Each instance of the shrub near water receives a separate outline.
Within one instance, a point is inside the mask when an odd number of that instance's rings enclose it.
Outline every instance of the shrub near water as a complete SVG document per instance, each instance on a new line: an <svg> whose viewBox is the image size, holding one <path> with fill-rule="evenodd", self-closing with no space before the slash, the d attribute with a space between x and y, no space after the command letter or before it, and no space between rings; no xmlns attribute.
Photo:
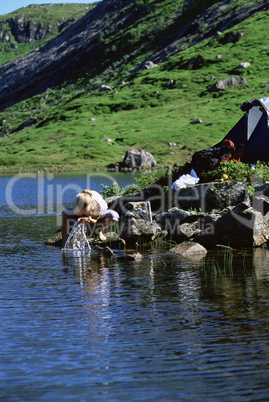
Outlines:
<svg viewBox="0 0 269 402"><path fill-rule="evenodd" d="M243 162L226 161L220 163L220 166L216 170L209 172L203 172L200 176L200 183L206 183L214 181L220 181L223 175L227 175L227 180L245 182L248 187L249 194L252 196L254 192L254 185L269 182L269 163L257 162L254 168ZM156 171L150 172L144 171L140 173L140 175L134 179L135 183L126 188L121 188L116 181L110 186L101 184L103 188L101 193L105 198L107 197L125 195L145 188L157 182L160 185L167 190L168 176L172 174L175 180L182 174L184 174L184 166L173 173L171 170L167 170L164 176L158 178ZM190 165L186 164L187 168ZM182 168L182 172L180 172Z"/></svg>
<svg viewBox="0 0 269 402"><path fill-rule="evenodd" d="M143 170L136 178L135 176L134 183L133 184L126 187L120 187L120 186L116 180L111 184L113 185L105 185L101 183L101 185L103 189L101 193L104 198L115 196L127 195L141 190L155 183L157 179L157 172L155 171L151 171Z"/></svg>

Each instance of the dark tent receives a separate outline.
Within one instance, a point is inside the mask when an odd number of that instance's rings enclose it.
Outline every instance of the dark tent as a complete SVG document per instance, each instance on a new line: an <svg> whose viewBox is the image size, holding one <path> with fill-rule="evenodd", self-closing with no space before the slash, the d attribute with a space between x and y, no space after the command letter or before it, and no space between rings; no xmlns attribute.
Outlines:
<svg viewBox="0 0 269 402"><path fill-rule="evenodd" d="M190 164L186 164L186 169L191 170L191 175L187 179L192 181L192 185L196 183L197 176L204 172L212 171L218 168L221 161L226 161L230 160L239 161L250 164L254 164L258 161L265 162L269 162L269 97L254 100L250 102L244 102L240 107L245 114L223 139L223 140L211 148L204 149L193 154ZM172 188L176 190L191 184L182 183L182 178L186 180L185 175L181 177L173 183Z"/></svg>
<svg viewBox="0 0 269 402"><path fill-rule="evenodd" d="M243 103L240 107L245 114L224 138L224 140L229 140L233 142L237 149L241 150L240 155L241 153L240 161L247 163L255 163L259 160L260 161L269 162L269 97L266 98L254 99L250 102Z"/></svg>

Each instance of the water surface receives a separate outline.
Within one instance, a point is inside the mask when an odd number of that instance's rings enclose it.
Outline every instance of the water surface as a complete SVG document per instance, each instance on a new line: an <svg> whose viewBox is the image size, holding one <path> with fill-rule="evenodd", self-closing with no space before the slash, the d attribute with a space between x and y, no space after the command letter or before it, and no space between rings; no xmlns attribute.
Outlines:
<svg viewBox="0 0 269 402"><path fill-rule="evenodd" d="M223 253L209 255L207 259L189 260L150 250L143 250L144 259L138 262L125 262L115 249L115 258L105 258L93 250L90 254L63 254L60 249L43 245L57 222L58 209L56 191L58 185L61 189L70 184L70 177L44 178L44 189L45 206L39 203L35 178L19 179L11 190L14 203L18 208L29 212L22 215L10 209L6 202L6 191L10 178L1 178L0 202L1 210L0 230L1 234L0 253L0 314L1 318L0 335L1 348L0 371L0 399L10 401L35 401L39 400L84 401L93 400L108 401L145 400L176 401L180 400L203 401L268 401L269 389L269 283L268 250L262 249L239 253L234 256L232 267L226 264ZM62 202L67 205L72 198L74 190L65 190ZM84 189L85 177L73 176L74 183ZM131 181L131 177L121 175L116 180ZM210 264L213 257L219 264ZM101 183L96 178L96 190ZM30 209L38 209L34 215Z"/></svg>

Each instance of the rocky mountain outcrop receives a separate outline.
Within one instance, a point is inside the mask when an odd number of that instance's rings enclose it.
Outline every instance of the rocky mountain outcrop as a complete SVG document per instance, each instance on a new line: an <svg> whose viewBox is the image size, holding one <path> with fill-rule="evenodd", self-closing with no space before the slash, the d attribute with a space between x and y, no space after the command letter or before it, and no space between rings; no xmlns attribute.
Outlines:
<svg viewBox="0 0 269 402"><path fill-rule="evenodd" d="M104 18L108 12L113 21L113 13L115 6L115 0L107 0L99 3L96 7L54 39L50 41L42 47L20 58L5 64L0 69L0 109L10 106L20 100L26 99L64 81L69 77L77 70L89 64L94 60L100 60L102 50L98 43L98 34L105 27Z"/></svg>
<svg viewBox="0 0 269 402"><path fill-rule="evenodd" d="M10 14L0 16L0 43L10 43L11 47L12 48L21 43L30 43L35 41L39 41L45 38L49 35L57 35L76 21L93 6L86 5L79 5L75 10L70 7L70 5L62 4L56 5L52 4L32 5L20 9ZM67 15L70 9L70 16ZM53 11L57 6L57 10ZM57 17L60 13L61 17Z"/></svg>
<svg viewBox="0 0 269 402"><path fill-rule="evenodd" d="M53 32L53 26L49 22L45 24L40 21L19 20L14 18L10 18L0 25L0 41L8 43L9 42L13 42L24 43L33 42L36 40L40 40L44 38Z"/></svg>
<svg viewBox="0 0 269 402"><path fill-rule="evenodd" d="M222 32L233 27L257 12L268 9L268 1L266 0L259 1L255 4L238 9L234 8L231 8L232 4L237 2L237 0L233 0L229 1L225 1L221 4L217 3L216 7L210 7L203 13L197 16L191 23L184 26L175 32L175 33L160 50L154 53L149 59L156 64L166 61L170 57L179 52L182 48L192 46L200 42L204 39L213 36L219 36L220 43L228 43L228 39L224 36L222 38ZM239 40L242 36L232 35L234 41ZM191 0L187 2L192 4Z"/></svg>
<svg viewBox="0 0 269 402"><path fill-rule="evenodd" d="M263 0L243 8L231 10L230 6L235 0L212 7L213 2L208 10L197 16L193 22L182 24L182 10L175 14L169 22L165 31L157 29L152 44L148 38L142 43L138 41L137 47L122 42L121 37L114 34L124 28L125 32L132 27L134 22L139 18L148 17L145 10L143 15L137 10L138 4L132 1L104 0L97 3L96 7L50 42L27 55L8 63L0 67L0 110L10 106L19 101L31 97L65 81L77 74L82 69L86 69L87 73L93 76L102 71L116 61L122 60L126 56L130 59L151 49L153 54L145 61L150 60L154 64L164 61L181 50L183 46L191 46L206 38L233 26L256 12L264 10L268 7L268 0ZM43 35L42 30L47 29L41 26L32 28L30 37ZM107 49L104 37L108 37L113 35L113 48ZM120 49L119 57L114 49ZM22 30L29 29L22 25ZM107 52L111 52L109 58ZM206 8L206 4L202 7Z"/></svg>

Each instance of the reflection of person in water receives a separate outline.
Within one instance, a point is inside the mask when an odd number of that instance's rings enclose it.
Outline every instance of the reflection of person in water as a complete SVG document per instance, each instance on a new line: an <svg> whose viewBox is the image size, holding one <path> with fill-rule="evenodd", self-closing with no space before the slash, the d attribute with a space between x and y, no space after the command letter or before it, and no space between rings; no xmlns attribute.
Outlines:
<svg viewBox="0 0 269 402"><path fill-rule="evenodd" d="M68 218L70 217L79 222L84 222L90 225L92 229L97 233L100 240L104 241L107 239L102 232L105 229L115 224L119 220L119 216L117 212L112 210L109 210L106 202L98 192L92 190L86 189L76 195L72 203L72 209L68 209L62 212L62 231L63 245L67 239L69 232L67 222Z"/></svg>

